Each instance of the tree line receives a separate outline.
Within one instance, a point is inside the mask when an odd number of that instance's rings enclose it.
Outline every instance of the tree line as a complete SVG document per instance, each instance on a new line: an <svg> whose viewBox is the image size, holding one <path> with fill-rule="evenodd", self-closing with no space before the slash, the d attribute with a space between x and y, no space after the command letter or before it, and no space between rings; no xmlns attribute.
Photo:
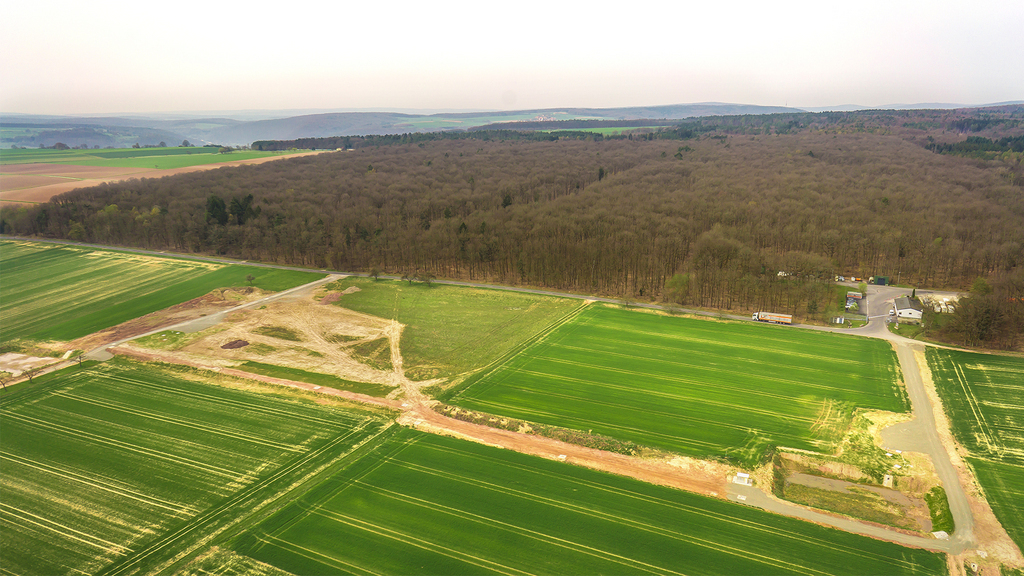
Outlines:
<svg viewBox="0 0 1024 576"><path fill-rule="evenodd" d="M753 134L703 133L686 140L571 139L459 138L377 137L373 146L264 164L111 184L65 193L46 205L3 209L0 232L231 256L240 258L343 270L521 284L728 310L766 310L817 318L828 308L833 275L888 276L904 284L965 290L976 278L1009 274L1024 264L1024 193L1005 176L1002 163L932 153L903 136L869 131L839 134L801 126L788 133Z"/></svg>

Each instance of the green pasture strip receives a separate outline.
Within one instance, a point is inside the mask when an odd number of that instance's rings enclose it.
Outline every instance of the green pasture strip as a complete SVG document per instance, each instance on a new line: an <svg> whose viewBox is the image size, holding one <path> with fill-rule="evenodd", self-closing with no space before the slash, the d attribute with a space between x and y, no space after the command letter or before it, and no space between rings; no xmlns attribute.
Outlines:
<svg viewBox="0 0 1024 576"><path fill-rule="evenodd" d="M452 405L551 425L574 428L699 457L730 457L745 463L755 462L769 443L810 450L822 449L828 439L816 436L814 426L826 404L903 412L908 407L892 347L881 341L742 323L727 323L662 316L595 305L497 368L467 381L469 385L449 401Z"/></svg>
<svg viewBox="0 0 1024 576"><path fill-rule="evenodd" d="M393 387L372 383L351 381L327 374L311 372L299 369L268 364L251 361L247 361L241 365L237 369L261 375L297 381L336 389L349 391L376 397L383 397L396 389Z"/></svg>
<svg viewBox="0 0 1024 576"><path fill-rule="evenodd" d="M283 489L278 473L332 445L351 446L372 431L371 420L363 415L179 378L159 368L127 361L112 361L104 364L74 367L18 385L16 390L2 397L3 441L0 445L0 523L4 533L3 562L7 573L95 573L110 563L128 560L174 531L201 520L208 528L215 515L241 494L264 494L266 490Z"/></svg>
<svg viewBox="0 0 1024 576"><path fill-rule="evenodd" d="M8 165L32 163L47 163L80 165L79 162L100 159L133 158L156 156L200 155L216 154L219 149L207 148L178 148L146 148L71 150L33 149L5 150L0 151L0 165Z"/></svg>
<svg viewBox="0 0 1024 576"><path fill-rule="evenodd" d="M428 285L350 277L332 284L333 289L342 290L352 286L360 288L359 292L344 295L334 304L359 312L396 320L406 326L401 339L401 347L406 375L416 380L453 376L481 368L526 341L581 305L578 300L548 297L495 290L442 285Z"/></svg>
<svg viewBox="0 0 1024 576"><path fill-rule="evenodd" d="M117 324L203 295L217 288L246 285L246 275L255 275L255 286L271 291L283 290L322 278L322 274L237 265L212 264L180 259L156 257L79 247L3 240L0 244L0 273L4 277L0 287L0 340L17 338L71 340Z"/></svg>
<svg viewBox="0 0 1024 576"><path fill-rule="evenodd" d="M97 150L89 151L88 155L99 158L111 159L120 158L138 158L158 156L182 156L218 154L219 148L207 147L168 147L166 148L131 148L109 149Z"/></svg>
<svg viewBox="0 0 1024 576"><path fill-rule="evenodd" d="M73 150L20 149L19 150L3 149L0 152L0 165L7 165L33 163L72 163L74 159L88 156L93 151Z"/></svg>
<svg viewBox="0 0 1024 576"><path fill-rule="evenodd" d="M467 573L546 574L652 573L659 574L941 574L946 570L943 556L862 537L722 501L509 451L405 429L374 454L370 454L235 541L231 547L239 553L295 574L357 573L362 574L460 574Z"/></svg>
<svg viewBox="0 0 1024 576"><path fill-rule="evenodd" d="M222 154L214 152L210 154L158 156L131 158L89 158L74 162L75 165L105 167L172 169L202 165L206 165L279 156L285 156L298 152L281 152L241 151Z"/></svg>
<svg viewBox="0 0 1024 576"><path fill-rule="evenodd" d="M1013 357L940 349L928 347L926 356L933 380L957 441L971 454L968 459L987 498L1000 522L1017 545L1024 548L1024 439L1024 359Z"/></svg>
<svg viewBox="0 0 1024 576"><path fill-rule="evenodd" d="M542 130L545 132L557 134L561 132L591 132L601 134L606 136L611 135L616 135L646 129L652 131L656 131L660 129L673 128L670 126L637 126L633 127L595 127L572 129Z"/></svg>
<svg viewBox="0 0 1024 576"><path fill-rule="evenodd" d="M934 486L924 497L929 508L932 525L932 531L944 531L948 534L952 534L955 529L955 525L952 513L949 507L948 500L945 490L940 486Z"/></svg>
<svg viewBox="0 0 1024 576"><path fill-rule="evenodd" d="M56 150L40 149L4 150L0 156L0 165L9 165L33 163L46 163L85 166L130 167L166 169L268 157L289 155L304 151L293 150L268 152L258 151L238 151L222 154L218 148L196 147L185 148L171 147L169 148L138 148L91 150Z"/></svg>

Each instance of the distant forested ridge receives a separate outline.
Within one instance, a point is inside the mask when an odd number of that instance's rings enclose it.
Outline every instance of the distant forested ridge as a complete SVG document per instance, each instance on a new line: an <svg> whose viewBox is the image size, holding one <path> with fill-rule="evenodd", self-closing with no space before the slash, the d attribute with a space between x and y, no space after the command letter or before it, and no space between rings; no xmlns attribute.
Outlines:
<svg viewBox="0 0 1024 576"><path fill-rule="evenodd" d="M984 153L993 152L997 153L1008 152L1024 153L1024 136L1008 137L998 139L990 139L978 136L971 136L962 141L950 143L940 143L932 141L927 144L925 148L938 153L971 156L977 153Z"/></svg>
<svg viewBox="0 0 1024 576"><path fill-rule="evenodd" d="M255 150L266 151L278 151L294 149L330 150L337 149L343 150L404 144L418 144L427 142L461 140L502 141L534 141L587 140L599 141L607 138L598 133L581 130L560 130L556 135L545 132L505 129L458 131L357 136L346 136L315 138L304 138L292 140L254 141L251 147ZM681 135L673 125L655 134L644 135L646 139L678 139ZM682 137L692 137L693 131L683 131ZM627 136L612 136L611 139L633 139Z"/></svg>
<svg viewBox="0 0 1024 576"><path fill-rule="evenodd" d="M734 310L764 309L812 317L829 303L833 275L887 276L904 284L965 289L978 277L1008 274L1024 265L1024 192L1013 158L988 160L936 154L926 149L925 132L899 127L906 115L871 124L872 115L842 113L845 123L817 115L716 118L676 126L674 139L617 139L510 132L352 137L353 150L157 179L138 180L69 192L42 206L5 208L0 226L3 232L183 251L351 271L369 271L522 284Z"/></svg>

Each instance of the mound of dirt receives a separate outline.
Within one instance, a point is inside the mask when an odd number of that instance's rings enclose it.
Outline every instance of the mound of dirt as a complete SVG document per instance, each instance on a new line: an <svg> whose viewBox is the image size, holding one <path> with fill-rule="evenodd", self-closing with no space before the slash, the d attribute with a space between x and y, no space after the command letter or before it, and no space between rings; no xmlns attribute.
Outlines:
<svg viewBox="0 0 1024 576"><path fill-rule="evenodd" d="M244 347L249 345L249 342L242 340L233 340L221 346L222 349L236 349Z"/></svg>
<svg viewBox="0 0 1024 576"><path fill-rule="evenodd" d="M351 287L345 289L342 293L343 294L350 294L361 291L360 287L355 286L351 286Z"/></svg>
<svg viewBox="0 0 1024 576"><path fill-rule="evenodd" d="M337 292L333 292L328 294L321 299L319 303L322 305L326 305L332 303L336 301L340 298L341 294Z"/></svg>

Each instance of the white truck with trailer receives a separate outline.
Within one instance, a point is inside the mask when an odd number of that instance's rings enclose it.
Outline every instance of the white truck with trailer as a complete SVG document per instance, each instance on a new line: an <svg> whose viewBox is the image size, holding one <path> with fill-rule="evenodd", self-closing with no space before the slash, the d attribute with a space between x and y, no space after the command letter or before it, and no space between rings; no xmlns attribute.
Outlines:
<svg viewBox="0 0 1024 576"><path fill-rule="evenodd" d="M766 322L789 325L793 324L793 318L791 315L766 312L754 312L752 315L752 319L756 321Z"/></svg>

